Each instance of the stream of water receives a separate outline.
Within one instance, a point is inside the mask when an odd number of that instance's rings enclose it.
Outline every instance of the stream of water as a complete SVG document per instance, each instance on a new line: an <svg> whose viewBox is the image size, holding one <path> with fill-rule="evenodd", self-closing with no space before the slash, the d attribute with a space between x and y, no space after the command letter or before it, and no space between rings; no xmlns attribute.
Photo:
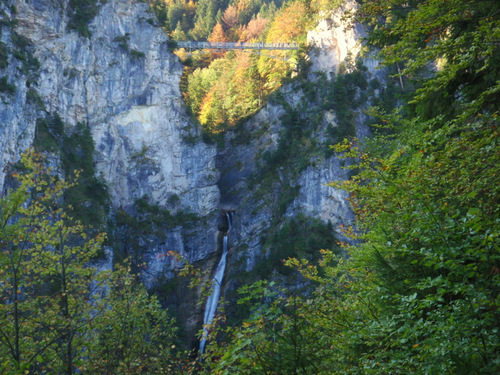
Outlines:
<svg viewBox="0 0 500 375"><path fill-rule="evenodd" d="M232 227L232 218L230 213L226 211L226 215L228 222L228 230L223 238L223 252L212 281L213 290L206 302L203 324L203 335L200 344L199 352L201 356L205 348L208 332L207 328L214 318L217 308L221 290L222 283L226 266L228 247L228 235Z"/></svg>

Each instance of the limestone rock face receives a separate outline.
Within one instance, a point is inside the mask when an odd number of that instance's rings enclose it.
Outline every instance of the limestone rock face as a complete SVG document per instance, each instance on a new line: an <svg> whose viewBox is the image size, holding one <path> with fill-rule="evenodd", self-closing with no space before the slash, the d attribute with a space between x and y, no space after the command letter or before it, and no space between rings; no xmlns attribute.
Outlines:
<svg viewBox="0 0 500 375"><path fill-rule="evenodd" d="M173 210L192 213L200 217L213 216L197 228L189 229L189 235L180 228L165 228L165 240L144 244L144 258L150 266L143 280L151 286L158 277L167 275L176 265L161 256L170 250L178 251L192 261L198 261L216 251L216 212L219 203L218 172L215 166L216 148L202 143L200 129L190 122L183 106L179 83L183 68L177 58L168 48L166 34L154 24L154 17L147 3L129 0L109 0L99 8L99 12L89 25L91 36L86 38L68 29L67 9L70 0L53 1L39 0L12 0L1 2L0 8L17 20L14 28L3 27L2 40L11 50L15 49L9 33L15 32L29 40L33 54L40 63L35 79L27 86L29 77L19 69L21 63L11 56L9 65L0 75L6 75L18 88L12 96L1 94L0 109L0 189L5 177L3 170L8 163L16 161L20 153L32 144L36 127L36 120L50 113L59 115L69 130L80 122L88 124L95 144L95 168L108 185L113 207L127 209L139 198L147 197L149 203ZM16 15L10 13L12 4L17 10ZM35 92L38 102L29 96Z"/></svg>
<svg viewBox="0 0 500 375"><path fill-rule="evenodd" d="M19 151L27 149L31 144L34 136L35 126L38 111L37 107L33 102L29 100L27 82L29 78L28 72L23 72L23 63L13 56L16 49L12 27L6 26L14 20L15 14L3 1L0 6L2 25L0 25L1 30L0 37L0 45L1 55L5 56L5 61L2 57L0 64L0 77L5 80L6 84L11 85L11 90L0 90L0 193L3 189L6 172L5 168L8 163L16 161L19 156Z"/></svg>
<svg viewBox="0 0 500 375"><path fill-rule="evenodd" d="M178 195L185 207L190 206L192 211L203 214L214 208L218 204L217 174L214 170L215 150L200 142L188 146L184 141L190 134L188 119L183 108L179 88L182 66L167 47L167 37L161 30L147 22L152 16L146 3L114 0L104 4L90 26L92 38L82 38L75 32L66 32L66 23L60 8L46 5L40 1L18 1L18 32L27 37L36 45L35 55L41 62L38 90L49 112L57 112L67 124L74 125L78 122L87 122L90 126L96 147L97 169L108 183L114 205L125 207L134 200L145 195L155 203L162 204L173 194Z"/></svg>
<svg viewBox="0 0 500 375"><path fill-rule="evenodd" d="M327 151L329 145L342 139L331 137L332 129L339 128L339 120L334 108L324 104L324 98L317 96L311 99L297 84L291 83L279 89L280 100L272 100L244 126L247 136L247 143L241 142L241 134L227 134L225 151L219 154L218 164L222 174L219 186L222 194L221 206L235 211L233 218L232 245L234 250L230 257L230 272L227 289L237 288L240 271L253 271L258 263L272 252L273 248L264 248L265 241L288 219L300 215L332 224L339 240L348 241L341 228L352 224L354 217L348 202L348 193L329 186L328 182L346 180L349 176L349 171L343 168L346 162L330 152L318 152L319 148ZM341 18L345 11L355 9L355 1L346 1L343 6L318 23L317 27L308 33L308 43L314 47L309 56L312 63L309 73L310 84L319 88L325 79L332 82L339 73L340 64L345 64L346 72L351 72L362 48L360 38L366 35L362 25L351 27ZM263 168L269 158L264 156L275 151L281 142L288 142L284 137L287 125L285 115L290 112L295 112L299 122L312 129L309 140L315 144L310 153L303 155L306 167L291 165L281 168L279 162L272 172L274 178L271 184L262 173L271 173ZM365 103L352 112L356 135L362 138L370 133L362 110L371 103L369 97ZM378 63L372 56L362 58L367 81L376 80L382 84L386 73L375 69ZM270 185L265 187L265 197L261 192L264 177ZM308 125L313 121L318 122L313 126ZM291 154L300 151L292 149ZM292 158L293 154L282 156ZM295 169L292 173L288 169Z"/></svg>
<svg viewBox="0 0 500 375"><path fill-rule="evenodd" d="M343 168L344 162L334 156L327 157L315 155L305 155L310 161L311 165L290 178L288 171L279 167L274 171L275 177L271 187L266 188L265 196L261 196L260 173L259 166L263 164L262 155L266 152L272 152L277 148L284 126L281 118L286 112L283 106L270 103L245 125L252 137L249 144L226 149L225 153L219 154L219 162L222 172L220 187L222 195L221 206L228 210L234 210L233 221L233 229L230 240L235 251L232 255L233 272L237 273L238 269L250 272L266 254L263 250L263 244L270 231L273 222L285 220L302 214L312 218L320 219L325 223L331 222L339 240L347 240L342 236L341 225L352 225L353 215L347 200L348 194L344 191L328 186L329 182L348 179L348 171ZM320 144L330 141L327 134L329 126L336 126L334 118L320 124L313 136ZM288 204L284 212L276 213L276 203L283 199L283 194L288 194L287 186L293 186L296 190L296 195ZM257 137L263 125L267 130L265 134ZM231 134L227 138L228 144L235 141ZM298 103L293 109L297 110L301 108ZM300 92L288 96L300 96Z"/></svg>
<svg viewBox="0 0 500 375"><path fill-rule="evenodd" d="M353 0L347 0L341 6L331 14L327 16L320 21L315 29L308 32L307 39L308 44L313 47L312 53L310 55L313 65L311 71L334 73L338 73L340 64L349 59L355 58L361 49L360 38L367 36L363 26L359 24L352 25L343 18L347 12L351 12L357 8L357 3Z"/></svg>

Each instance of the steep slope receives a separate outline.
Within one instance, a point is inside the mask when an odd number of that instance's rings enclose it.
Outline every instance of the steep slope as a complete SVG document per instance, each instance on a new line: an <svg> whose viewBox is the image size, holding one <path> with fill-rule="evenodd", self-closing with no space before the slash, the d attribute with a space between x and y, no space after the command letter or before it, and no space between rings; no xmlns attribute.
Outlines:
<svg viewBox="0 0 500 375"><path fill-rule="evenodd" d="M197 291L187 292L184 282L169 282L179 264L165 253L176 251L205 270L214 270L221 247L219 232L227 227L220 209L234 211L234 227L231 233L226 292L232 292L238 285L262 277L286 275L280 259L298 255L314 259L320 247L336 248L338 240L346 240L341 229L353 220L346 193L325 185L330 181L347 179L349 173L328 147L345 136L367 134L366 117L362 111L374 97L381 96L386 84L384 74L374 71L376 62L369 58L357 59L363 28L346 29L340 15L355 4L351 2L320 23L307 37L311 46L309 68L299 70L295 78L272 96L266 106L246 123L226 135L224 147L217 152L215 147L202 142L199 128L190 122L184 109L179 84L183 67L168 49L166 35L156 24L148 5L142 2L111 0L101 4L83 32L70 29L73 9L69 0L57 3L35 0L11 0L2 2L2 40L0 76L5 78L0 95L0 187L4 186L5 168L17 160L19 153L45 136L55 138L54 144L60 146L61 135L39 124L57 115L63 121L65 135L77 134L82 127L89 129L95 151L93 156L95 172L108 188L112 208L109 215L114 226L112 239L116 257L131 256L146 286L164 296L164 302L176 308L186 329L186 343L200 327L202 314ZM46 146L60 170L59 149Z"/></svg>
<svg viewBox="0 0 500 375"><path fill-rule="evenodd" d="M190 205L196 213L205 213L217 205L218 193L214 184L218 177L210 171L215 151L198 142L186 148L182 138L189 136L188 123L181 104L178 84L182 67L167 49L165 33L146 22L150 15L147 4L137 4L133 2L111 1L104 5L90 25L92 36L88 38L81 37L76 32L66 33L66 21L60 8L35 1L31 2L17 2L17 31L31 41L36 47L35 55L41 62L37 89L45 104L47 111L58 113L69 127L81 122L89 123L96 146L97 169L108 182L114 206L124 206L147 193L154 203L164 203L172 193L180 196L182 206ZM147 161L142 164L131 157L138 154Z"/></svg>
<svg viewBox="0 0 500 375"><path fill-rule="evenodd" d="M6 57L0 73L8 84L15 85L15 89L2 91L0 133L0 186L3 188L6 168L17 160L21 152L44 136L57 146L61 146L62 140L82 128L89 129L95 147L94 166L97 177L107 184L112 208L109 216L118 228L112 230L115 258L131 256L145 284L151 288L169 278L178 264L165 254L169 251L177 251L192 263L209 257L217 251L217 223L219 192L217 185L218 173L215 167L215 148L202 143L199 130L191 125L183 107L179 86L183 67L167 48L167 36L155 23L154 16L145 2L110 0L99 6L96 16L89 20L87 36L69 28L72 10L69 0L54 2L31 0L11 0L0 3L2 18L2 52ZM58 115L64 124L64 136L36 125ZM201 315L194 295L185 308L193 316ZM57 147L45 147L57 158L64 157ZM81 153L77 142L76 159L72 161L77 169ZM150 213L139 210L145 205L147 210L157 213L153 222ZM60 162L55 162L61 172ZM198 323L195 318L193 330ZM138 229L138 222L144 226Z"/></svg>
<svg viewBox="0 0 500 375"><path fill-rule="evenodd" d="M351 241L343 235L343 229L351 225L353 218L346 192L327 186L329 182L348 179L350 172L344 168L346 164L331 151L329 146L349 136L365 137L369 132L368 119L363 110L375 101L380 100L388 85L386 72L375 69L378 64L372 57L361 55L361 39L366 33L360 25L350 28L341 18L345 11L356 6L354 2L347 2L344 6L319 22L317 28L308 33L308 42L311 47L308 66L291 81L270 97L269 102L259 113L235 131L227 134L225 148L219 155L218 164L222 173L220 183L222 207L234 212L234 229L231 235L231 248L227 290L228 296L240 285L252 280L263 278L289 276L281 261L291 256L299 256L312 260L317 259L319 248L340 249L338 241Z"/></svg>

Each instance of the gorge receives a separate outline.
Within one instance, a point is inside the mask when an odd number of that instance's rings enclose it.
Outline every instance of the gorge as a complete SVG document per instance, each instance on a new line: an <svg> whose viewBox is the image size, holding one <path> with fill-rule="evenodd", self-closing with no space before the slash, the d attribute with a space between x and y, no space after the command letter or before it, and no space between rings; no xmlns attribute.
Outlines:
<svg viewBox="0 0 500 375"><path fill-rule="evenodd" d="M337 0L286 1L82 0L4 0L0 2L0 294L0 372L67 373L331 374L332 367L339 373L494 373L499 366L498 303L499 268L498 243L498 151L498 6L490 2L480 5L462 0L409 2ZM188 40L199 43L239 46L236 50L193 51ZM66 275L75 276L75 302L69 298ZM67 238L51 229L73 222ZM258 46L281 46L270 59ZM22 156L26 150L35 150L39 156Z"/></svg>
<svg viewBox="0 0 500 375"><path fill-rule="evenodd" d="M43 119L56 116L63 122L66 134L77 131L79 124L85 124L95 145L93 155L95 173L106 185L109 192L111 217L117 215L119 226L122 218L148 214L136 205L145 197L148 207L157 206L169 211L174 219L166 228L155 228L154 233L162 231L162 236L134 234L136 241L128 241L127 229L120 230L122 247L114 257L133 256L135 264L146 263L140 277L148 288L153 289L171 278L179 264L163 255L170 251L178 252L190 263L202 262L207 270L213 267L217 251L217 218L221 209L237 210L238 223L234 230L234 254L229 261L228 287L234 289L240 282L230 275L251 271L268 250L261 249L263 236L277 230L283 218L293 218L300 213L332 224L339 235L339 224L348 224L352 218L343 192L324 185L333 180L347 178L338 159L300 151L310 166L289 174L280 167L268 177L271 190L261 186L248 187L248 179L259 176L263 154L277 151L287 125L282 118L291 112L301 111L300 121L309 121L312 113L318 114L316 99L307 99L298 84L290 83L279 90L280 100L271 101L238 131L227 133L224 147L217 151L215 146L203 143L199 128L191 121L183 108L179 85L182 66L168 48L166 34L149 22L152 16L146 3L113 0L103 4L89 25L91 37L84 37L73 31L67 32L68 17L63 10L70 5L61 6L41 1L14 1L1 3L4 18L17 21L15 28L3 27L2 39L8 49L15 50L15 35L25 38L27 55L39 62L39 67L25 74L19 71L20 61L12 56L5 71L8 82L16 82L16 94L2 102L1 153L2 187L7 165L16 161L20 152L41 139L42 131L51 137L55 130L40 127ZM311 56L312 66L307 80L322 72L335 74L345 57L359 52L358 38L364 33L359 27L344 34L340 11L309 35L310 44L319 48ZM181 301L176 306L190 338L201 326L202 308ZM315 140L326 147L332 142L327 133L337 125L334 111L325 110L323 119L309 129ZM357 133L366 133L358 109ZM57 169L63 174L62 164L54 158ZM186 223L182 224L183 212L190 215ZM370 75L383 77L372 69ZM244 144L235 145L239 136ZM194 219L197 225L186 225ZM268 203L259 197L264 194ZM126 50L119 43L127 43ZM195 313L187 318L187 311Z"/></svg>

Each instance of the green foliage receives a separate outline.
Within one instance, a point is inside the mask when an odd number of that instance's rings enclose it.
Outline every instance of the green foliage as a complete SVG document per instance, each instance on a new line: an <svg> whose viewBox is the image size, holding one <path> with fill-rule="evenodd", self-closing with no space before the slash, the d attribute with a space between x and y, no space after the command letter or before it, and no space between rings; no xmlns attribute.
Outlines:
<svg viewBox="0 0 500 375"><path fill-rule="evenodd" d="M301 109L293 109L286 101L281 93L277 91L272 100L284 107L286 112L280 119L283 125L282 131L276 148L272 151L268 150L262 153L258 166L258 171L251 175L248 181L249 188L254 190L254 197L256 201L263 199L268 206L273 207L274 217L279 218L284 214L288 206L298 194L298 187L294 187L294 181L304 169L311 165L311 161L316 157L320 157L321 152L317 150L318 146L317 142L312 135L318 123L309 117L315 115L309 111L309 103L303 101ZM276 191L278 196L269 196L268 191ZM282 175L277 174L278 169Z"/></svg>
<svg viewBox="0 0 500 375"><path fill-rule="evenodd" d="M0 41L0 69L3 69L7 67L8 65L8 59L10 54L10 50L9 49L5 43Z"/></svg>
<svg viewBox="0 0 500 375"><path fill-rule="evenodd" d="M250 311L250 317L244 320L240 326L235 328L222 326L211 333L214 339L218 335L226 338L219 343L213 339L208 348L202 364L206 373L219 374L332 374L332 368L329 360L332 349L325 340L325 333L324 328L311 319L311 308L315 307L312 300L308 305L301 297L291 294L287 289L279 288L273 283L258 282L251 286L245 286L240 289L240 298L237 304ZM328 333L333 333L333 329L328 329Z"/></svg>
<svg viewBox="0 0 500 375"><path fill-rule="evenodd" d="M65 195L65 200L68 212L78 218L84 224L88 226L103 229L106 224L106 218L109 207L109 197L106 184L102 177L96 176L93 157L94 153L94 144L89 126L79 122L72 133L63 137L62 141L61 158L65 175L72 178L77 175L78 184L70 189Z"/></svg>
<svg viewBox="0 0 500 375"><path fill-rule="evenodd" d="M373 273L365 282L374 286L367 291L376 309L383 306L376 319L370 321L368 335L378 331L381 336L361 337L367 346L363 357L367 364L379 363L379 372L394 372L402 368L412 368L417 372L456 373L460 370L470 373L487 373L498 366L498 334L497 330L499 277L496 270L500 258L495 244L498 238L498 212L493 202L498 194L498 185L492 169L499 161L495 151L498 135L486 121L486 125L475 122L473 131L461 123L461 130L451 125L434 132L420 132L410 128L400 135L406 140L404 147L396 147L388 156L381 158L379 152L381 139L377 140L378 145L364 153L352 147L349 156L357 156L364 160L361 173L345 187L356 195L354 203L365 243L352 252L351 266L359 270L370 267ZM397 346L397 342L408 343L409 350Z"/></svg>
<svg viewBox="0 0 500 375"><path fill-rule="evenodd" d="M141 51L139 51L135 49L130 49L129 52L130 56L134 59L141 59L145 58L145 53Z"/></svg>
<svg viewBox="0 0 500 375"><path fill-rule="evenodd" d="M9 95L14 95L16 91L16 86L8 82L7 76L2 76L4 77L0 77L0 91Z"/></svg>
<svg viewBox="0 0 500 375"><path fill-rule="evenodd" d="M21 35L14 32L11 35L12 42L15 47L20 50L24 50L31 44L29 40L25 37Z"/></svg>
<svg viewBox="0 0 500 375"><path fill-rule="evenodd" d="M23 155L22 162L28 172L17 176L21 186L1 200L0 213L2 255L0 260L2 264L1 282L2 288L0 310L1 328L0 355L4 369L13 374L29 370L35 372L43 366L49 371L73 373L74 349L78 348L80 331L77 324L87 325L91 318L90 313L93 303L84 303L90 292L89 288L94 271L84 265L93 257L102 242L102 236L80 243L85 236L81 225L70 221L60 206L62 193L71 185L50 175L39 156L33 154ZM68 358L64 353L72 353ZM46 333L39 339L41 332Z"/></svg>
<svg viewBox="0 0 500 375"><path fill-rule="evenodd" d="M270 276L275 270L284 275L289 275L292 270L283 264L284 260L291 258L303 258L313 263L319 259L319 249L333 249L337 247L334 232L331 223L326 224L319 219L308 217L300 213L298 216L285 220L278 230L268 239L267 237L263 246L263 250L269 250L269 256L258 263L255 268L261 277L265 279Z"/></svg>
<svg viewBox="0 0 500 375"><path fill-rule="evenodd" d="M187 86L186 99L192 113L198 116L205 134L209 135L218 134L236 126L239 122L255 112L261 102L264 94L260 85L260 78L255 67L257 59L241 52L235 53L229 52L224 57L214 60L206 69L197 68L187 77Z"/></svg>
<svg viewBox="0 0 500 375"><path fill-rule="evenodd" d="M219 20L217 19L218 11L227 7L227 0L201 0L197 2L196 10L194 16L194 23L193 28L188 34L195 40L206 40L210 35L214 27Z"/></svg>
<svg viewBox="0 0 500 375"><path fill-rule="evenodd" d="M418 2L380 0L362 3L358 16L365 20L376 20L377 25L368 39L382 48L383 63L401 72L399 83L404 95L380 100L370 114L377 116L378 133L371 139L345 141L334 148L338 156L345 157L357 172L350 180L331 184L351 192L351 203L356 215L356 230L347 227L345 234L357 239L354 245L346 246L347 257L336 256L330 251L322 251L323 257L316 266L308 259L292 259L287 262L313 283L314 289L305 296L291 298L274 287L247 289L241 302L250 303L251 317L238 326L219 330L225 341L211 341L207 351L214 356L205 359L207 373L228 373L255 374L284 373L345 374L493 374L500 368L500 297L499 206L498 151L499 103L498 68L499 5L494 2L447 1L427 0ZM337 83L346 95L353 96L343 79ZM294 233L284 231L275 247ZM424 71L433 62L440 67L434 72ZM294 306L295 315L285 311L286 304ZM392 112L391 102L405 105ZM384 89L373 82L373 89Z"/></svg>
<svg viewBox="0 0 500 375"><path fill-rule="evenodd" d="M96 175L94 164L94 144L89 127L80 122L70 134L65 131L64 124L59 115L55 114L37 120L37 124L34 141L34 145L38 151L50 152L60 155L65 177L75 179L78 183L65 191L65 202L67 212L87 226L95 229L104 230L107 225L107 216L109 208L109 196L106 183L102 178Z"/></svg>
<svg viewBox="0 0 500 375"><path fill-rule="evenodd" d="M331 103L332 107L335 111L337 119L337 126L331 129L331 134L333 139L341 139L355 136L356 130L354 120L354 112L363 102L362 94L367 88L367 83L363 69L356 69L348 74L339 74L332 83L333 99Z"/></svg>
<svg viewBox="0 0 500 375"><path fill-rule="evenodd" d="M31 86L28 90L26 97L27 102L33 105L39 109L40 110L44 110L45 106L44 102L42 98L36 89L32 87Z"/></svg>
<svg viewBox="0 0 500 375"><path fill-rule="evenodd" d="M37 58L33 56L32 49L33 51L33 46L29 39L15 32L11 32L11 39L14 46L13 55L17 60L21 61L23 65L22 70L23 74L28 75L30 81L34 80L37 71L40 67L40 63Z"/></svg>
<svg viewBox="0 0 500 375"><path fill-rule="evenodd" d="M41 152L45 151L54 153L59 150L64 133L64 125L59 115L57 114L44 119L38 119L36 126L34 142L34 147Z"/></svg>
<svg viewBox="0 0 500 375"><path fill-rule="evenodd" d="M115 37L113 41L117 43L120 48L129 53L133 60L134 59L141 59L145 57L145 54L139 50L133 49L129 47L130 36L129 32L124 35Z"/></svg>
<svg viewBox="0 0 500 375"><path fill-rule="evenodd" d="M172 363L172 342L175 332L173 323L156 299L148 296L146 292L124 268L114 272L98 272L89 264L103 246L104 234L88 237L86 228L68 216L63 207L63 195L73 185L56 176L45 165L39 154L31 152L22 156L22 173L13 175L19 187L8 192L0 200L0 360L3 374L41 374L45 373L70 374L82 372L136 374L142 371L153 373L168 373Z"/></svg>
<svg viewBox="0 0 500 375"><path fill-rule="evenodd" d="M34 140L33 145L37 150L41 151L54 152L58 150L58 146L56 138L52 135L47 122L45 119L38 119L36 125L35 136Z"/></svg>
<svg viewBox="0 0 500 375"><path fill-rule="evenodd" d="M323 73L316 73L316 78L314 82L309 81L307 77L301 77L300 83L302 90L310 102L317 103L321 110L326 111L333 110L336 116L336 125L332 126L328 129L331 142L336 142L341 139L354 137L356 133L355 121L356 111L366 104L368 96L372 97L374 88L369 86L367 78L366 68L362 65L361 61L351 62L349 60L342 65L338 75L330 79ZM395 106L395 102L389 102L389 98L393 98L395 94L394 85L383 91L391 91L387 96L386 108L391 109ZM377 103L381 103L382 99L378 99ZM379 84L376 88L381 89ZM376 85L376 81L371 85ZM379 92L379 98L382 96Z"/></svg>
<svg viewBox="0 0 500 375"><path fill-rule="evenodd" d="M492 109L498 101L498 82L500 53L495 46L498 35L497 3L488 1L480 4L459 0L444 3L437 1L425 1L423 5L415 9L414 4L398 1L390 6L383 1L366 5L359 17L364 20L370 20L374 17L383 16L388 19L384 27L378 27L370 34L369 41L373 44L382 47L381 54L386 65L401 64L401 76L415 77L423 83L421 88L416 93L417 114L427 118L441 115L458 116L470 107L474 111L484 105ZM429 63L437 63L440 67L434 79L426 79L425 70ZM462 97L452 97L459 91ZM448 106L454 98L454 105Z"/></svg>
<svg viewBox="0 0 500 375"><path fill-rule="evenodd" d="M128 44L130 39L130 35L131 34L127 33L126 34L122 36L118 36L113 39L113 41L118 43L119 47L126 51L130 50L129 49L129 45Z"/></svg>
<svg viewBox="0 0 500 375"><path fill-rule="evenodd" d="M166 310L162 309L157 299L150 296L137 278L133 277L123 268L118 267L118 271L115 271L111 280L112 289L103 304L103 314L99 321L103 323L86 350L89 356L86 366L81 369L91 373L99 374L114 373L122 374L157 373L172 373L175 363L173 359L173 353L175 338L177 331L173 320Z"/></svg>
<svg viewBox="0 0 500 375"><path fill-rule="evenodd" d="M151 0L150 3L151 9L154 11L156 18L161 26L164 27L166 26L167 16L167 9L166 2L161 0Z"/></svg>
<svg viewBox="0 0 500 375"><path fill-rule="evenodd" d="M68 10L69 17L68 28L71 30L76 30L81 36L85 37L90 38L91 34L88 25L98 13L100 7L103 1L97 0L70 0Z"/></svg>
<svg viewBox="0 0 500 375"><path fill-rule="evenodd" d="M0 26L15 27L17 24L17 20L14 19L14 17L9 17L9 16L4 9L0 14ZM17 13L16 9L14 5L11 5L10 9L13 16Z"/></svg>

